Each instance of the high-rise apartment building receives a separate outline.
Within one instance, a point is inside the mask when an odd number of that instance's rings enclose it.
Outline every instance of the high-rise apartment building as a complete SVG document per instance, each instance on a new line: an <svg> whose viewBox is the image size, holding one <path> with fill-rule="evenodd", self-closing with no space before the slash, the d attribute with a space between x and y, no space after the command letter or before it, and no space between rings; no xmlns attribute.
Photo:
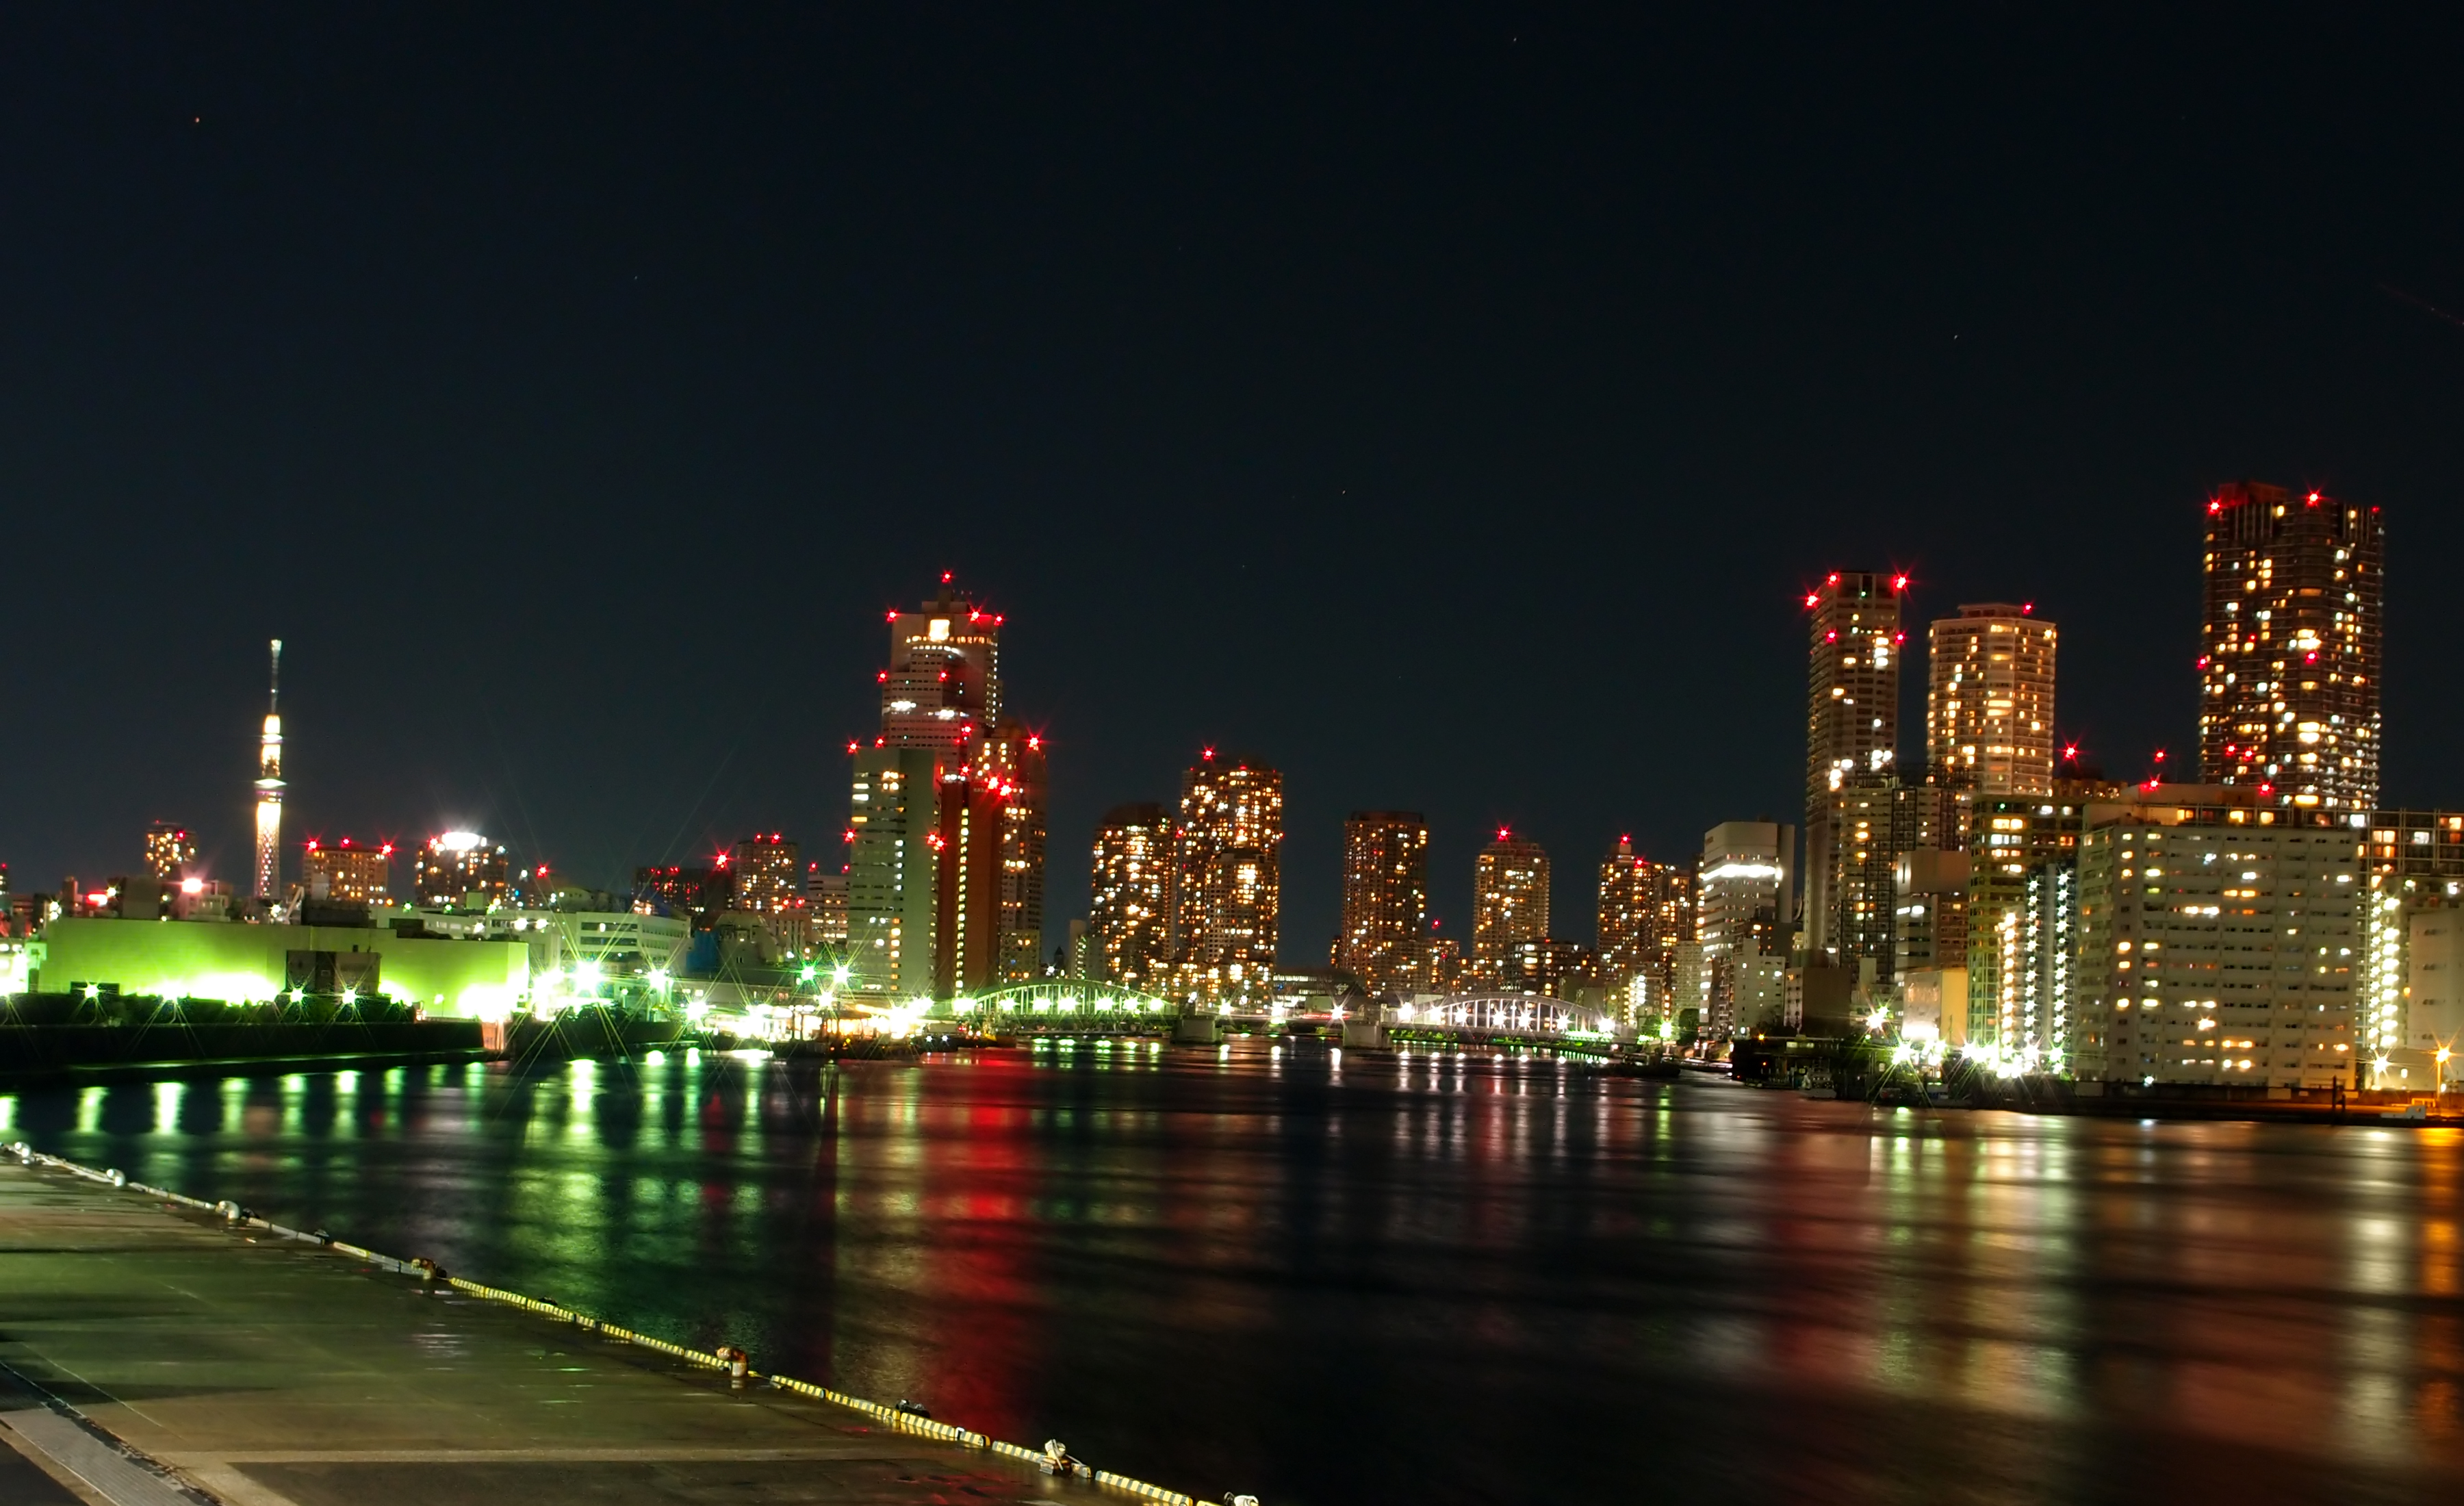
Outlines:
<svg viewBox="0 0 2464 1506"><path fill-rule="evenodd" d="M1599 982L1628 1019L1664 1014L1676 985L1677 947L1695 939L1694 875L1686 866L1654 862L1633 850L1631 838L1621 836L1616 850L1600 865L1596 925L1596 969Z"/></svg>
<svg viewBox="0 0 2464 1506"><path fill-rule="evenodd" d="M1037 976L1042 924L1045 777L1043 740L1004 715L998 645L1003 617L957 593L945 573L937 597L914 610L890 612L890 666L881 672L881 731L869 746L854 742L847 891L850 988L865 993L941 997Z"/></svg>
<svg viewBox="0 0 2464 1506"><path fill-rule="evenodd" d="M1334 952L1333 964L1353 974L1372 993L1406 986L1428 925L1428 826L1421 813L1405 811L1353 811L1345 823L1341 932Z"/></svg>
<svg viewBox="0 0 2464 1506"><path fill-rule="evenodd" d="M305 845L301 877L309 898L356 904L382 905L389 902L391 843L372 848L362 846L346 835L330 845L314 838Z"/></svg>
<svg viewBox="0 0 2464 1506"><path fill-rule="evenodd" d="M1504 828L1476 856L1472 946L1469 966L1473 981L1485 986L1520 987L1526 945L1551 938L1551 875L1548 856L1539 843L1512 838L1509 829Z"/></svg>
<svg viewBox="0 0 2464 1506"><path fill-rule="evenodd" d="M1697 883L1696 918L1703 1033L1719 1040L1759 1025L1775 1001L1769 996L1792 950L1788 922L1796 832L1787 824L1731 820L1705 831Z"/></svg>
<svg viewBox="0 0 2464 1506"><path fill-rule="evenodd" d="M1280 850L1284 835L1282 777L1278 771L1253 759L1220 758L1209 748L1199 763L1186 770L1175 840L1175 940L1183 990L1209 1004L1235 1000L1260 1004L1269 997L1280 931Z"/></svg>
<svg viewBox="0 0 2464 1506"><path fill-rule="evenodd" d="M1012 717L1002 717L983 758L979 778L992 786L1001 799L998 896L999 920L996 970L1001 981L1019 985L1041 976L1047 825L1047 758L1044 739Z"/></svg>
<svg viewBox="0 0 2464 1506"><path fill-rule="evenodd" d="M733 880L732 907L737 911L773 917L803 908L805 878L799 844L779 833L755 833L731 845L724 863Z"/></svg>
<svg viewBox="0 0 2464 1506"><path fill-rule="evenodd" d="M168 823L155 822L150 825L144 838L143 856L146 874L158 880L166 882L177 881L197 859L197 847L187 831Z"/></svg>
<svg viewBox="0 0 2464 1506"><path fill-rule="evenodd" d="M1094 976L1153 994L1170 988L1172 958L1173 819L1161 804L1147 803L1117 806L1104 814L1094 843L1089 922Z"/></svg>
<svg viewBox="0 0 2464 1506"><path fill-rule="evenodd" d="M1890 843L1902 648L1901 609L1906 576L1875 572L1836 572L1803 599L1809 615L1810 667L1807 728L1807 829L1805 926L1811 952L1845 963L1872 957L1885 982L1891 964L1895 855Z"/></svg>
<svg viewBox="0 0 2464 1506"><path fill-rule="evenodd" d="M2079 847L2079 944L2072 1064L2078 1074L2123 1082L2323 1089L2341 1080L2355 1086L2355 1008L2365 887L2358 880L2364 834L2345 814L2280 806L2255 786L2136 786L2127 801L2095 806Z"/></svg>
<svg viewBox="0 0 2464 1506"><path fill-rule="evenodd" d="M282 772L283 740L278 705L279 664L282 646L281 639L270 641L269 710L262 722L259 752L259 775L255 782L255 898L271 901L280 897L280 835L282 800L286 785Z"/></svg>
<svg viewBox="0 0 2464 1506"><path fill-rule="evenodd" d="M2384 542L2380 511L2252 481L2223 485L2207 505L2200 772L2207 782L2256 786L2265 800L2298 808L2367 813L2378 802L2381 728L2380 686Z"/></svg>
<svg viewBox="0 0 2464 1506"><path fill-rule="evenodd" d="M415 865L414 889L418 903L423 907L482 909L508 901L512 877L507 851L502 844L491 844L483 834L466 831L450 831L430 837L421 852Z"/></svg>
<svg viewBox="0 0 2464 1506"><path fill-rule="evenodd" d="M2054 624L2035 617L2030 605L1991 604L1961 605L1958 617L1934 621L1930 627L1925 733L1929 770L1953 786L1991 796L2025 796L2050 793L2055 776L2054 694L2057 631Z"/></svg>

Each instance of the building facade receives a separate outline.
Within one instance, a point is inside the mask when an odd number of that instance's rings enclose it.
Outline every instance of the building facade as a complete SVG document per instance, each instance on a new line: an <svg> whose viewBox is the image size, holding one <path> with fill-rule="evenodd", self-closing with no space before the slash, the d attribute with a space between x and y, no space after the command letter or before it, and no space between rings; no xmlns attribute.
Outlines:
<svg viewBox="0 0 2464 1506"><path fill-rule="evenodd" d="M2200 778L2211 783L2255 786L2271 802L2299 808L2367 813L2378 804L2381 726L2380 689L2384 539L2380 511L2252 481L2221 486L2208 504L2200 731Z"/></svg>
<svg viewBox="0 0 2464 1506"><path fill-rule="evenodd" d="M2291 1090L2358 1085L2355 1010L2363 942L2362 842L2347 814L2283 808L2254 786L2137 786L2126 802L2092 806L2079 850L2078 1016L2074 1028L2073 1071L2110 1081Z"/></svg>
<svg viewBox="0 0 2464 1506"><path fill-rule="evenodd" d="M1961 605L1958 617L1934 621L1929 628L1926 734L1927 767L1950 786L1989 796L2044 795L2052 792L2056 761L2054 722L2057 628L2034 615L2031 605L1995 604Z"/></svg>
<svg viewBox="0 0 2464 1506"><path fill-rule="evenodd" d="M1048 832L1047 753L1044 739L1014 718L1004 716L999 723L979 778L989 782L1001 801L997 905L1000 915L995 969L1001 983L1026 984L1042 974L1042 941L1045 919L1045 873Z"/></svg>
<svg viewBox="0 0 2464 1506"><path fill-rule="evenodd" d="M1177 993L1202 1003L1262 1005L1269 999L1280 931L1280 853L1284 835L1281 772L1253 758L1220 758L1209 748L1199 764L1186 770L1175 837L1174 891Z"/></svg>
<svg viewBox="0 0 2464 1506"><path fill-rule="evenodd" d="M1092 976L1151 993L1163 993L1172 987L1174 855L1172 815L1161 804L1120 805L1106 812L1098 828L1093 853L1089 933Z"/></svg>
<svg viewBox="0 0 2464 1506"><path fill-rule="evenodd" d="M1333 950L1332 964L1353 974L1372 993L1408 986L1414 972L1415 954L1427 931L1429 828L1422 814L1410 811L1353 811L1345 823L1341 930Z"/></svg>
<svg viewBox="0 0 2464 1506"><path fill-rule="evenodd" d="M2464 1076L2457 1060L2464 1039L2464 956L2457 955L2464 919L2464 813L2418 809L2387 809L2371 814L2365 833L2363 968L2356 1034L2373 1087L2438 1091Z"/></svg>

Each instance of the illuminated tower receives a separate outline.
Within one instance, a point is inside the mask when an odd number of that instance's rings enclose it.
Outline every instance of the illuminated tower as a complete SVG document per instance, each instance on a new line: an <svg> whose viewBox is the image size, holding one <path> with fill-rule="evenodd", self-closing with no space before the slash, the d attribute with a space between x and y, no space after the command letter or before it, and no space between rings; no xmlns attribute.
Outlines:
<svg viewBox="0 0 2464 1506"><path fill-rule="evenodd" d="M1929 628L1926 734L1928 767L1949 786L1991 798L2050 794L2055 777L2054 704L2057 631L2053 624L2035 617L2030 605L1962 604L1959 617L1934 621Z"/></svg>
<svg viewBox="0 0 2464 1506"><path fill-rule="evenodd" d="M1835 573L1803 599L1810 617L1810 670L1807 732L1807 831L1805 922L1809 949L1846 962L1872 956L1884 982L1891 971L1895 855L1890 849L1891 787L1896 778L1902 600L1907 577L1870 572Z"/></svg>
<svg viewBox="0 0 2464 1506"><path fill-rule="evenodd" d="M282 776L282 735L278 705L279 660L283 643L278 638L271 640L269 708L261 733L259 776L253 785L256 791L255 832L255 897L271 901L279 896L281 809L285 782Z"/></svg>
<svg viewBox="0 0 2464 1506"><path fill-rule="evenodd" d="M2200 774L2205 783L2255 786L2275 805L2354 812L2369 811L2377 802L2381 734L2380 674L2384 544L2380 509L2351 506L2313 491L2299 497L2275 486L2244 481L2221 486L2207 506Z"/></svg>
<svg viewBox="0 0 2464 1506"><path fill-rule="evenodd" d="M1427 824L1420 812L1355 810L1345 823L1341 932L1333 959L1335 965L1351 972L1372 992L1380 992L1404 984L1428 929Z"/></svg>
<svg viewBox="0 0 2464 1506"><path fill-rule="evenodd" d="M1675 983L1676 947L1695 939L1693 875L1688 867L1654 862L1633 851L1630 837L1623 837L1600 866L1595 940L1601 982L1631 1019L1645 1011L1657 1015L1672 1013L1668 1001Z"/></svg>
<svg viewBox="0 0 2464 1506"><path fill-rule="evenodd" d="M1502 987L1519 977L1525 944L1544 941L1550 935L1550 867L1545 851L1538 843L1512 839L1508 829L1500 828L1495 840L1483 848L1476 859L1471 970L1474 978L1484 985Z"/></svg>
<svg viewBox="0 0 2464 1506"><path fill-rule="evenodd" d="M1251 758L1219 759L1212 747L1186 772L1175 844L1175 942L1187 991L1209 1003L1239 1001L1261 1005L1269 997L1280 929L1280 847L1284 836L1281 773Z"/></svg>
<svg viewBox="0 0 2464 1506"><path fill-rule="evenodd" d="M1160 803L1120 805L1104 814L1094 845L1089 919L1100 977L1151 992L1160 992L1168 986L1172 947L1173 821Z"/></svg>
<svg viewBox="0 0 2464 1506"><path fill-rule="evenodd" d="M1001 800L998 866L999 933L995 969L1001 983L1029 983L1041 975L1045 847L1047 840L1047 756L1043 739L1013 717L1000 720L979 762L990 766L978 771L995 785Z"/></svg>

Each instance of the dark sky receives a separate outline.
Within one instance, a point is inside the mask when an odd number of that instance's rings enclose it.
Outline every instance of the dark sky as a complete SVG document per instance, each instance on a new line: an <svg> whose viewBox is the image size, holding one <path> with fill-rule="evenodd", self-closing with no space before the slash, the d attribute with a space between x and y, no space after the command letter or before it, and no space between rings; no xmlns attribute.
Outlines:
<svg viewBox="0 0 2464 1506"><path fill-rule="evenodd" d="M131 869L148 818L190 823L221 875L242 878L264 638L284 636L295 833L376 839L473 825L589 880L774 828L834 858L847 803L844 742L872 725L885 606L920 598L945 567L1005 611L1007 693L1053 746L1051 925L1083 910L1091 825L1111 803L1166 798L1201 742L1255 749L1287 770L1287 956L1318 960L1334 924L1340 818L1362 805L1428 812L1441 915L1462 919L1483 831L1508 821L1556 854L1558 931L1589 937L1592 863L1619 833L1681 856L1713 820L1789 812L1802 798L1802 587L1831 567L1906 567L1922 617L1969 600L2027 599L2062 626L2059 726L2118 774L2192 747L2199 524L2207 487L2244 475L2382 504L2390 521L2388 795L2464 805L2444 595L2454 590L2464 328L2419 304L2464 314L2464 99L2432 9L2077 12L2070 8L1566 10L1508 8L420 6L15 6L0 23L0 512L9 611L0 850L20 888Z"/></svg>

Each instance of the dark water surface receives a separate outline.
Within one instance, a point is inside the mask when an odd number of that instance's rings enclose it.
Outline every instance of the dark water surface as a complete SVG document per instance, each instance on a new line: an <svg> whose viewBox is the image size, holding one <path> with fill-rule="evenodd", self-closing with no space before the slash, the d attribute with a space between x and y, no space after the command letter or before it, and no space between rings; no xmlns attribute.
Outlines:
<svg viewBox="0 0 2464 1506"><path fill-rule="evenodd" d="M2464 1304L2459 1304L2458 1186L2464 1143L2449 1130L2167 1124L1867 1109L1710 1083L1612 1080L1546 1058L1361 1054L1241 1042L1223 1052L1083 1046L824 1071L717 1055L517 1074L481 1066L194 1080L0 1097L0 1135L207 1198L221 1198L692 1343L738 1342L770 1366L1029 1443L1057 1435L1094 1462L1208 1495L1237 1486L1279 1506L1373 1502L1727 1501L2431 1500L2464 1485Z"/></svg>

